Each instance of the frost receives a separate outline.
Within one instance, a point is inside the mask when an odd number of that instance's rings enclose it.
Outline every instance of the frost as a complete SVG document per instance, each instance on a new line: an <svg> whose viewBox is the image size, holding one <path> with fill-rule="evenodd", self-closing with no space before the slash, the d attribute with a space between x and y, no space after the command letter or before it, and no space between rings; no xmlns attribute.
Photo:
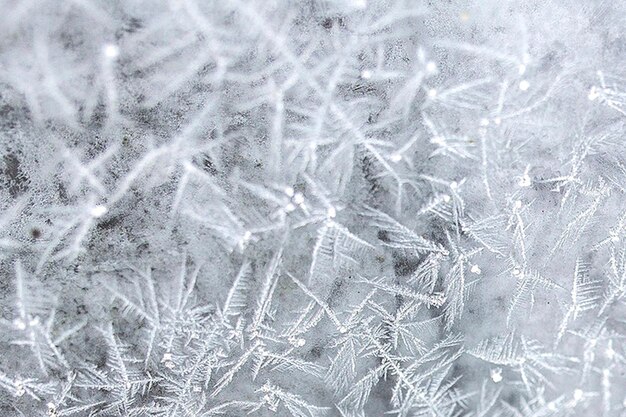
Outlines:
<svg viewBox="0 0 626 417"><path fill-rule="evenodd" d="M350 417L381 416L467 417L626 416L626 144L626 7L623 2L493 1L316 0L312 1L78 0L69 2L3 0L0 4L0 173L0 416L177 417L241 416Z"/></svg>

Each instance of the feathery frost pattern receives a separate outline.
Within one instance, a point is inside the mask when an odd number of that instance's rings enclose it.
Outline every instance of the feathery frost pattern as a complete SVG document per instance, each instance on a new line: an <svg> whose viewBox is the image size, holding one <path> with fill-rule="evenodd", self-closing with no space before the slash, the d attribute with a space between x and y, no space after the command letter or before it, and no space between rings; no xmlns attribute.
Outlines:
<svg viewBox="0 0 626 417"><path fill-rule="evenodd" d="M573 1L251 0L73 0L0 0L0 353L0 415L10 417L206 417L215 416L372 417L626 417L626 3Z"/></svg>

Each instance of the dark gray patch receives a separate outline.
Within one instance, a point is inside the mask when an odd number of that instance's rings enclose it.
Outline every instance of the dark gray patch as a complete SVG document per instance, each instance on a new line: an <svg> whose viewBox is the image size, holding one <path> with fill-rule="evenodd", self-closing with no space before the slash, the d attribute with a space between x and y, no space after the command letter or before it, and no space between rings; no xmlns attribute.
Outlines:
<svg viewBox="0 0 626 417"><path fill-rule="evenodd" d="M8 191L11 197L15 198L22 194L28 190L28 178L21 168L21 164L19 159L15 153L9 153L3 156L3 164L4 166L1 172L4 177L5 177Z"/></svg>

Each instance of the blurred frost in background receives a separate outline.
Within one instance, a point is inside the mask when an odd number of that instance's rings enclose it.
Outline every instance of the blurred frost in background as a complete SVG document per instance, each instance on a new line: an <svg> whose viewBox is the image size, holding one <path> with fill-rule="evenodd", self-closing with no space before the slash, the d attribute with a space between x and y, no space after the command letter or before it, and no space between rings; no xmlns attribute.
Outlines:
<svg viewBox="0 0 626 417"><path fill-rule="evenodd" d="M386 415L439 417L626 416L626 143L626 4L618 1L333 1L173 0L169 1L5 0L0 2L0 408L1 416L233 416L358 417Z"/></svg>

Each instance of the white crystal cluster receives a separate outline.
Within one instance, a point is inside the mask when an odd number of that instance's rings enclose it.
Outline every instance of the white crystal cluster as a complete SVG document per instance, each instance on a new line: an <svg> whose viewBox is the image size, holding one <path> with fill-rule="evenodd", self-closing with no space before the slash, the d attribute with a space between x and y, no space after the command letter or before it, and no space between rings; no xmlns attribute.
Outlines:
<svg viewBox="0 0 626 417"><path fill-rule="evenodd" d="M470 417L626 416L626 3L614 1L215 0L0 0L0 416L177 417L241 416L348 417L384 416Z"/></svg>

